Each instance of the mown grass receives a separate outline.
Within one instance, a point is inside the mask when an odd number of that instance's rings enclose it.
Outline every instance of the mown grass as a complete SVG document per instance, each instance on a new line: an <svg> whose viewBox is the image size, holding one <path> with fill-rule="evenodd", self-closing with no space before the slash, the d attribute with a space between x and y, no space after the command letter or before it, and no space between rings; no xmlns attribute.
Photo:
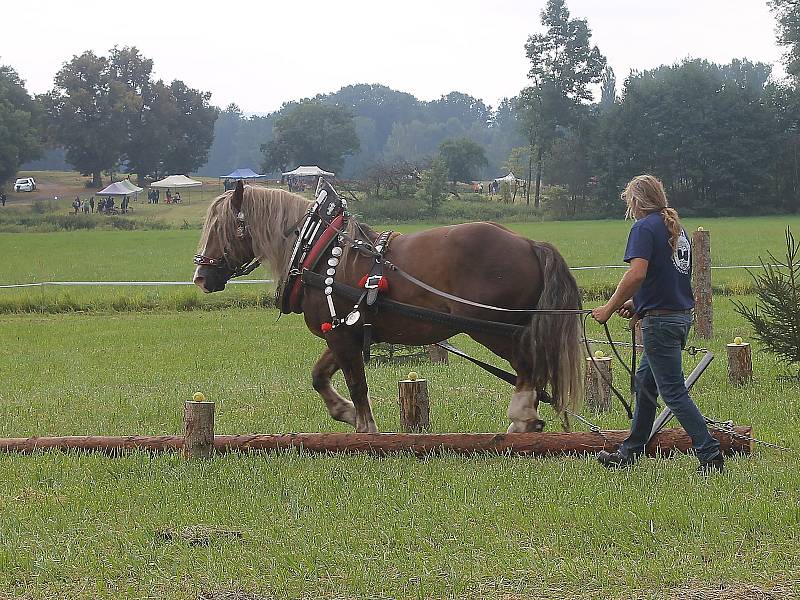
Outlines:
<svg viewBox="0 0 800 600"><path fill-rule="evenodd" d="M681 590L750 583L764 589L796 590L800 565L800 481L796 456L760 449L753 456L729 461L727 473L706 481L693 475L694 459L647 460L627 473L608 473L589 458L534 459L442 456L428 459L283 455L224 456L207 463L188 463L178 456L134 454L121 458L55 453L0 458L0 596L35 598L196 598L201 591L239 590L271 598L653 598L676 597ZM164 312L99 315L6 315L0 317L0 436L75 434L180 433L182 402L199 388L217 403L218 433L346 430L330 419L310 385L310 368L324 344L307 332L300 317L275 318L275 311L247 310L185 313ZM726 385L723 342L749 332L724 298L716 304L716 339L708 345L720 356L695 388L695 398L708 415L753 424L758 437L800 449L798 382L775 379L785 371L761 350L754 353L755 383L739 390ZM455 358L448 367L423 363L413 367L429 379L435 431L502 431L509 387ZM411 367L385 363L368 367L372 400L380 427L397 431L396 383ZM242 541L218 540L202 548L160 539L160 529L201 524L242 530ZM604 427L625 428L624 414L618 409L594 419ZM493 360L485 351L461 335L455 342L485 359ZM615 335L622 338L621 323L614 322Z"/></svg>
<svg viewBox="0 0 800 600"><path fill-rule="evenodd" d="M0 284L52 281L189 281L194 268L191 261L199 238L199 231L172 230L164 231L102 231L98 230L36 234L0 233L0 256L4 257L0 271ZM213 308L231 306L261 306L272 293L256 286L233 286L223 302L218 295L206 296L191 288L47 288L0 290L0 312L51 312ZM553 242L571 266L620 264L629 223L622 221L513 223L508 226L527 237ZM783 245L783 232L788 225L800 230L800 217L785 216L750 219L721 219L687 220L686 227L692 230L701 224L712 232L712 255L714 265L757 264L759 255L766 258L768 250L780 256ZM620 269L573 272L588 301L609 295L621 275ZM746 293L752 290L752 280L745 270L714 270L713 280L716 293ZM375 228L410 232L435 226L432 222ZM262 266L250 277L268 279L272 276Z"/></svg>

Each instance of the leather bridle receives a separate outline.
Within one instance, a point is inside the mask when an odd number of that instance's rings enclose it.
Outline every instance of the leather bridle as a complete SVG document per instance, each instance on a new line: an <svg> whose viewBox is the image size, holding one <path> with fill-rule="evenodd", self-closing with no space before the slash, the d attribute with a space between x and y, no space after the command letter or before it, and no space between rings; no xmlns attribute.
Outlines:
<svg viewBox="0 0 800 600"><path fill-rule="evenodd" d="M195 254L193 261L196 266L207 266L230 271L229 279L243 276L249 274L260 265L260 261L256 258L235 267L231 265L227 251L223 251L222 257L212 257L201 254ZM241 210L237 215L237 238L243 240L250 238L249 227L246 222L244 213Z"/></svg>

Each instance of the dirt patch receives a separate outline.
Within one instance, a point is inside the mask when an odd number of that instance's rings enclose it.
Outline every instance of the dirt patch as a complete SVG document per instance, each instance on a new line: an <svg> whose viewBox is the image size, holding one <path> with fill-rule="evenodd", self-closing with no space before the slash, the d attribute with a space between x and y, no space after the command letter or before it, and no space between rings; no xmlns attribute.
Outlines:
<svg viewBox="0 0 800 600"><path fill-rule="evenodd" d="M180 529L170 528L166 528L156 532L157 537L164 541L181 541L185 542L191 546L203 546L211 544L215 540L231 541L236 540L240 540L244 537L241 531L205 525L196 525Z"/></svg>
<svg viewBox="0 0 800 600"><path fill-rule="evenodd" d="M214 591L200 592L198 595L197 600L271 600L266 597L255 594L232 590L221 590L219 591Z"/></svg>
<svg viewBox="0 0 800 600"><path fill-rule="evenodd" d="M721 584L715 586L686 588L671 591L670 600L790 600L797 597L797 590L800 585L800 581L796 582L789 582L766 588L748 584L739 583Z"/></svg>

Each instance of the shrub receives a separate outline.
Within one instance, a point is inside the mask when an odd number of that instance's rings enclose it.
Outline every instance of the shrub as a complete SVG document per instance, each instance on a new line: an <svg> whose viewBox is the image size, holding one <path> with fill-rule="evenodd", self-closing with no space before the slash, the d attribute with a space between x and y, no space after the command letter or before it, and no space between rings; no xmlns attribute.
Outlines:
<svg viewBox="0 0 800 600"><path fill-rule="evenodd" d="M765 263L762 258L762 272L758 275L752 274L756 287L757 305L752 309L739 301L733 300L737 311L753 326L755 336L767 350L786 362L800 366L800 243L796 243L791 230L787 226L785 260L778 260L773 254L769 254L770 263Z"/></svg>

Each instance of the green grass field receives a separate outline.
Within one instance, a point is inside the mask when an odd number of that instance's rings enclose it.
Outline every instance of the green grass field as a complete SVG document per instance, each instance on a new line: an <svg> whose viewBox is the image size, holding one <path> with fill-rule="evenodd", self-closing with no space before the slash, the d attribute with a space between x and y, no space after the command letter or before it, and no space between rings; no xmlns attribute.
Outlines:
<svg viewBox="0 0 800 600"><path fill-rule="evenodd" d="M678 597L682 590L708 590L720 585L795 590L799 566L800 496L796 456L760 449L751 457L731 460L725 475L705 481L693 475L693 459L647 460L628 473L607 473L590 459L429 458L310 457L291 454L223 457L206 464L187 463L179 457L136 454L123 458L77 455L0 456L0 594L30 598L196 598L200 592L237 589L270 597L401 598ZM295 316L275 322L273 311L232 310L188 313L157 312L114 315L7 315L0 318L0 374L0 435L180 433L182 401L199 388L217 403L219 433L345 430L330 420L310 386L310 367L323 346ZM696 388L696 398L708 415L753 424L758 437L800 449L798 383L775 380L781 371L767 354L755 353L756 382L742 390L727 387L723 359L715 362ZM456 358L448 368L422 363L414 367L430 380L433 425L436 431L498 431L504 428L509 388ZM397 430L396 383L410 367L391 365L369 367L371 390L377 421L384 430ZM243 531L243 540L214 542L205 548L160 540L160 529L193 525L223 526ZM717 310L718 339L709 346L723 357L722 341L747 331L724 300ZM596 420L605 427L625 428L624 414L618 408ZM457 343L487 359L487 353L460 336Z"/></svg>
<svg viewBox="0 0 800 600"><path fill-rule="evenodd" d="M793 455L759 448L752 456L732 459L725 474L706 481L695 476L693 458L646 460L627 473L609 473L587 458L537 459L444 456L426 459L279 455L224 456L207 463L187 463L178 455L107 457L78 454L0 455L0 598L314 598L488 598L506 600L538 598L792 598L800 591L800 476L796 457L800 446L800 383L783 378L789 370L755 346L755 382L741 390L727 386L723 345L737 335L752 336L726 295L715 298L715 340L689 343L708 346L718 357L695 388L695 398L708 416L753 425L757 437L794 448ZM188 289L48 288L29 291L0 290L0 302L9 306L31 297L45 313L0 313L0 436L181 433L182 402L199 388L217 403L217 432L345 431L330 419L310 385L310 369L323 347L296 315L277 319L274 309L176 310L183 308L219 308L260 292L233 288L207 297ZM0 235L0 284L52 280L188 280L199 231L96 231ZM455 357L448 367L419 362L413 368L429 379L434 431L504 431L509 387ZM629 224L622 222L517 224L514 230L557 244L572 265L618 264ZM784 227L800 225L799 217L689 221L687 229L701 224L712 231L715 264L752 263L769 249L780 253ZM408 364L373 364L367 369L376 418L384 432L399 429L395 383L412 368ZM229 527L243 532L242 540L216 540L206 547L162 539L161 529L196 525ZM586 290L613 285L619 271L577 273ZM744 288L747 274L716 271L715 282L733 292ZM624 413L618 408L594 419L605 428L626 428ZM489 353L462 335L455 344L492 362ZM618 318L613 327L617 339L626 339ZM550 431L557 427L554 415L545 409ZM67 312L86 304L90 312ZM687 371L698 360L686 357ZM596 325L588 336L602 337Z"/></svg>
<svg viewBox="0 0 800 600"><path fill-rule="evenodd" d="M161 231L80 231L39 234L21 233L0 233L0 253L5 259L0 275L0 285L48 281L189 281L194 268L191 261L200 235L199 230L175 230ZM218 296L205 296L191 288L41 288L1 291L0 296L0 311L55 311L151 308L156 307L211 307L228 304ZM508 224L512 229L530 238L554 242L571 266L620 264L629 223L621 221L597 221L518 223ZM712 232L712 252L714 265L758 264L759 255L766 259L768 250L780 255L783 245L783 232L788 225L800 231L800 216L784 216L752 219L720 219L688 220L685 225L691 230L702 224ZM574 275L590 300L608 293L621 275L619 270L607 269L595 271L576 271ZM726 293L745 293L751 291L751 279L745 270L714 270L713 282L718 291ZM227 297L246 305L263 304L264 291L250 286L238 286ZM383 227L409 232L436 225L423 223ZM272 278L271 274L260 268L252 274L252 278Z"/></svg>

